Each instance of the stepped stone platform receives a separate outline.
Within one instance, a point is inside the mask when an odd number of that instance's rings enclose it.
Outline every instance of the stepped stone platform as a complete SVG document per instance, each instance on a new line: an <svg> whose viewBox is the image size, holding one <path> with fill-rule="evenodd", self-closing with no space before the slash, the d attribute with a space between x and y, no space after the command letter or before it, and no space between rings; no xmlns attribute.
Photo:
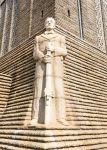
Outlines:
<svg viewBox="0 0 107 150"><path fill-rule="evenodd" d="M93 128L88 129L84 129L72 127L63 127L63 126L59 128L47 127L48 128L38 127L29 128L27 127L9 127L7 126L4 130L4 126L0 126L0 150L44 150L100 150L104 149L106 150L107 146L107 134L104 130L100 129L91 129Z"/></svg>

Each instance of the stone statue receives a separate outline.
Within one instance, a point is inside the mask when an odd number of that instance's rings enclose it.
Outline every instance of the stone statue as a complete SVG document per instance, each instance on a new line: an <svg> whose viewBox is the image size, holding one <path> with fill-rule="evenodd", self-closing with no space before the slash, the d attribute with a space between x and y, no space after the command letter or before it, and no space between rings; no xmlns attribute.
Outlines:
<svg viewBox="0 0 107 150"><path fill-rule="evenodd" d="M64 125L68 125L67 121L65 120L66 116L65 109L64 87L63 82L63 61L67 54L66 46L65 41L65 37L59 34L54 31L55 25L55 21L52 17L48 17L45 22L46 31L42 34L38 36L35 37L34 45L34 49L33 56L36 62L35 77L35 86L34 97L33 108L32 119L30 123L30 126L35 126L38 124L46 124L48 125L57 122Z"/></svg>

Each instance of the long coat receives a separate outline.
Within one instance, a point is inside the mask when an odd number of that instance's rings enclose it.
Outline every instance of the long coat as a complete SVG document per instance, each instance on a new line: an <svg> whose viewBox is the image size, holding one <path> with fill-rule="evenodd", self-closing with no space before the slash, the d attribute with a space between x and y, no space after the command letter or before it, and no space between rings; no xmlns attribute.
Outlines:
<svg viewBox="0 0 107 150"><path fill-rule="evenodd" d="M65 37L57 33L49 33L49 35L46 31L45 33L35 37L34 45L34 49L33 56L36 61L35 78L35 90L34 94L33 113L33 118L36 118L38 123L38 119L39 120L40 120L39 122L43 122L43 108L44 103L43 96L44 98L44 93L46 78L46 63L43 62L43 58L46 53L46 46L47 46L49 42L51 42L53 47L54 51L52 54L52 80L53 84L52 89L53 87L55 101L54 102L55 108L53 113L55 117L54 118L58 119L56 120L65 119L65 101L64 94L63 75L63 61L67 54L66 46L65 41ZM42 110L42 114L41 112Z"/></svg>

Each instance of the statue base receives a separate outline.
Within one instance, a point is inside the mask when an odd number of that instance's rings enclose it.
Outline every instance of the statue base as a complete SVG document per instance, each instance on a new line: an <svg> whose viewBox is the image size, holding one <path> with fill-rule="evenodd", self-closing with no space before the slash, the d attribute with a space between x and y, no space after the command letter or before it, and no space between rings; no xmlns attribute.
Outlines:
<svg viewBox="0 0 107 150"><path fill-rule="evenodd" d="M38 127L42 128L47 127L52 127L53 128L57 126L57 127L70 126L70 124L64 119L57 120L56 122L50 122L49 124L45 124L37 123L38 122L34 119L32 120L31 121L28 125L28 127L31 127L29 128L34 127Z"/></svg>

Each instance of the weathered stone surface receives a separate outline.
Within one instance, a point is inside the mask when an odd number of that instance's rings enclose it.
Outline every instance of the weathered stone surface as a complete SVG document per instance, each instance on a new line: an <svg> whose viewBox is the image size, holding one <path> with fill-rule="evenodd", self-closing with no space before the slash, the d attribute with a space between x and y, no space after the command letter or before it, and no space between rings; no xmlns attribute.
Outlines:
<svg viewBox="0 0 107 150"><path fill-rule="evenodd" d="M9 96L10 92L11 84L12 81L10 75L8 75L0 73L0 118L4 117L3 116L3 114L6 108L8 100L9 100Z"/></svg>
<svg viewBox="0 0 107 150"><path fill-rule="evenodd" d="M69 131L65 134L70 136L69 137L69 142L62 143L65 147L65 149L78 148L83 150L88 148L89 149L95 149L102 148L106 146L106 128L107 130L106 123L107 118L106 115L106 81L106 72L107 56L93 47L84 42L82 42L78 39L74 38L71 36L67 36L67 32L66 34L68 55L64 62L65 68L64 76L66 96L66 106L67 120L71 126ZM31 38L5 56L0 60L0 72L9 73L13 75L13 80L11 88L10 98L8 102L8 107L3 117L0 122L0 127L1 125L0 132L2 132L5 128L6 136L10 136L7 129L8 128L14 132L12 128L18 129L25 123L25 119L31 120L31 105L33 98L33 89L34 75L35 65L33 60L33 56L32 52L34 44L33 43L34 39ZM9 146L10 149L14 149L19 147L24 149L24 146L18 145L19 140L15 141L16 144L8 144L13 143L13 139L3 143L4 139L1 135L1 137L2 144L0 146L7 147ZM77 132L77 140L70 140L70 139L74 137L73 131ZM81 144L81 141L78 135L80 130L82 132L81 136L83 144ZM28 144L25 149L30 149L28 145L32 143L32 141L30 138ZM37 130L29 128L29 132L30 134L32 129L35 135ZM61 129L61 134L64 134L65 131ZM40 141L40 145L44 145L42 142ZM57 138L60 136L56 136L56 140ZM86 137L89 137L86 141ZM7 59L8 63L5 61ZM61 137L60 141L62 139L62 135ZM36 145L35 143L36 147L39 143ZM61 145L58 146L61 147Z"/></svg>
<svg viewBox="0 0 107 150"><path fill-rule="evenodd" d="M105 52L106 52L105 38L104 36L105 36L104 26L103 21L102 9L101 2L100 0L95 0L96 8L96 13L97 25L98 39L98 45L99 49L100 49Z"/></svg>
<svg viewBox="0 0 107 150"><path fill-rule="evenodd" d="M99 10L95 11L96 7L96 3L92 0L88 1L88 0L67 1L57 0L59 1L52 0L48 1L48 0L35 1L35 0L20 1L12 0L4 0L2 4L0 6L1 15L0 20L0 38L0 43L2 42L1 46L3 51L2 55L8 51L15 47L19 44L25 41L25 40L33 35L38 32L42 31L43 28L44 30L44 22L45 20L48 16L55 17L58 26L65 28L66 30L70 32L75 36L77 36L97 47L99 47L102 51L106 51L104 47L104 40L105 42L107 38L106 35L106 15L102 12L106 11L106 1L102 2L100 5L102 4L101 13L104 23L100 20L102 19L100 18L102 17L98 18L99 14ZM4 32L3 34L3 30L4 22L5 22L5 27ZM6 13L5 8L6 4L7 6L7 12L9 13ZM104 32L101 28L102 28L103 24L104 24ZM101 23L101 27L100 29L100 21ZM99 38L100 40L100 46L99 44ZM7 20L6 23L4 20ZM103 46L101 46L102 42Z"/></svg>
<svg viewBox="0 0 107 150"><path fill-rule="evenodd" d="M10 150L24 150L45 149L50 150L54 149L67 150L90 150L107 149L107 105L106 101L107 97L107 55L99 49L93 46L99 44L95 41L97 41L95 17L94 7L95 5L93 0L89 1L89 5L86 1L82 1L83 15L84 32L85 36L84 37L85 41L79 39L79 30L77 13L77 9L74 1L69 1L70 7L75 8L70 11L73 19L69 19L67 10L68 6L69 6L67 2L61 0L57 1L52 0L50 1L38 1L32 0L32 5L28 6L21 3L22 4L20 8L22 11L19 16L24 13L23 18L24 16L26 21L25 25L22 18L19 19L17 32L16 41L13 46L16 47L4 56L0 58L0 73L6 74L10 74L12 78L11 90L5 111L0 119L0 149L3 150L5 149ZM44 32L44 21L47 16L54 16L57 21L57 26L56 31L66 37L66 44L68 55L64 62L65 71L64 72L64 86L66 98L65 100L66 104L66 110L67 120L71 127L59 127L58 125L54 126L53 125L47 128L43 126L34 128L28 128L26 122L29 122L31 119L31 111L33 99L34 85L35 62L33 59L34 37ZM1 11L5 11L5 0L3 4L2 2L3 10ZM0 26L1 27L3 26L3 13L2 15L2 24ZM57 15L62 16L63 19L59 19ZM31 37L32 38L27 39L30 35L35 35ZM43 17L41 15L43 9ZM29 22L30 16L32 18ZM0 38L2 35L0 32ZM31 16L31 11L33 13ZM2 92L4 90L1 88ZM8 88L6 88L5 93ZM87 18L87 14L88 16L88 21ZM2 28L0 30L2 32ZM17 47L14 46L18 45ZM1 37L0 40L1 43Z"/></svg>
<svg viewBox="0 0 107 150"><path fill-rule="evenodd" d="M38 123L49 125L53 123L58 122L61 124L68 125L66 121L65 122L66 117L65 108L65 97L64 93L63 74L63 62L67 54L66 46L65 41L65 37L55 32L55 21L52 17L48 17L45 22L45 26L46 30L43 34L40 35L35 37L34 43L34 47L33 56L36 63L35 70L35 81L34 96L34 100L32 110L33 108L32 115L32 119L30 123L31 127L32 125L34 126Z"/></svg>
<svg viewBox="0 0 107 150"><path fill-rule="evenodd" d="M4 3L3 3L1 8L0 6L0 56L1 54L1 47L2 41L3 31L4 23L5 13L4 13L6 9L6 4Z"/></svg>

